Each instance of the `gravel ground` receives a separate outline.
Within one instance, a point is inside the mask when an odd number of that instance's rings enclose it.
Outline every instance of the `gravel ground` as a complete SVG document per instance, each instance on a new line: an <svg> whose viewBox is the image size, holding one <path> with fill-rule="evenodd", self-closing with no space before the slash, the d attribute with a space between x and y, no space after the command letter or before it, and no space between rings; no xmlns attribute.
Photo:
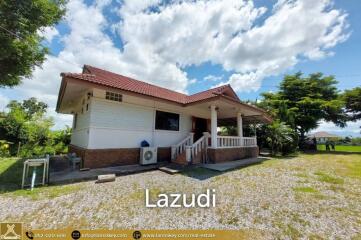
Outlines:
<svg viewBox="0 0 361 240"><path fill-rule="evenodd" d="M256 165L220 174L208 170L196 169L185 174L170 175L159 171L155 171L118 177L115 182L99 184L88 182L74 184L77 190L55 198L42 197L38 200L9 194L0 194L0 219L5 220L22 221L34 228L64 228L70 225L80 228L150 229L241 229L260 232L263 238L300 239L349 239L361 237L361 178L349 176L344 172L348 169L348 156L321 155L321 156L302 155L291 159L275 159ZM145 208L145 191L146 187L154 194L163 193L203 193L207 189L216 189L216 208ZM361 164L361 155L351 156L357 164Z"/></svg>

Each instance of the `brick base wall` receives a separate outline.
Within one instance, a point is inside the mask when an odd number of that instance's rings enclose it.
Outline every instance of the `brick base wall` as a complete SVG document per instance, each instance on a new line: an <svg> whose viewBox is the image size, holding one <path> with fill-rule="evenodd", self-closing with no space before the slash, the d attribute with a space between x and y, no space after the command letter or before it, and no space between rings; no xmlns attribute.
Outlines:
<svg viewBox="0 0 361 240"><path fill-rule="evenodd" d="M82 158L82 168L98 168L114 166L139 164L140 154L140 148L130 148L108 149L86 149L72 145L69 145L69 152L74 152ZM157 158L158 162L170 161L171 153L170 148L158 148L157 154Z"/></svg>
<svg viewBox="0 0 361 240"><path fill-rule="evenodd" d="M98 168L114 166L125 165L139 164L140 152L140 148L132 148L110 149L86 149L72 145L69 145L69 152L74 152L82 158L82 168ZM258 147L244 147L242 148L218 148L216 149L208 148L208 156L209 162L214 163L224 162L237 160L245 158L257 157L259 152ZM165 147L163 148L158 148L157 158L158 162L170 161L171 157L171 148ZM184 152L173 162L187 166L188 163L185 158L185 152ZM201 152L197 156L198 158L194 159L193 164L201 163Z"/></svg>
<svg viewBox="0 0 361 240"><path fill-rule="evenodd" d="M258 157L259 149L258 151L258 146L254 147L250 147L232 148L218 148L216 149L212 148L208 148L208 156L209 162L213 163L217 163L231 161L247 158Z"/></svg>

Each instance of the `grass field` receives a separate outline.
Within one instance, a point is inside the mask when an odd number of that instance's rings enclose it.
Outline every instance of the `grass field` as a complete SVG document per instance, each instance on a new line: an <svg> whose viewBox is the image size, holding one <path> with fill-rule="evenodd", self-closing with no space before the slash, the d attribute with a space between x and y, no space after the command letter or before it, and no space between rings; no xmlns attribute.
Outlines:
<svg viewBox="0 0 361 240"><path fill-rule="evenodd" d="M323 153L314 153L295 156L272 158L262 163L221 173L201 168L194 168L180 174L170 175L160 171L153 171L117 177L115 182L96 184L92 181L64 185L37 188L32 192L28 190L17 190L21 181L22 161L14 158L0 159L0 220L5 221L23 222L32 228L60 229L70 227L83 229L236 229L245 233L245 239L361 239L361 154ZM158 193L203 193L207 189L216 189L216 206L211 208L145 208L144 192L146 188L150 190L152 200Z"/></svg>
<svg viewBox="0 0 361 240"><path fill-rule="evenodd" d="M340 145L336 145L335 147L335 151L348 152L361 152L361 146L348 146ZM317 147L318 150L322 151L326 151L326 148L324 144L318 144Z"/></svg>

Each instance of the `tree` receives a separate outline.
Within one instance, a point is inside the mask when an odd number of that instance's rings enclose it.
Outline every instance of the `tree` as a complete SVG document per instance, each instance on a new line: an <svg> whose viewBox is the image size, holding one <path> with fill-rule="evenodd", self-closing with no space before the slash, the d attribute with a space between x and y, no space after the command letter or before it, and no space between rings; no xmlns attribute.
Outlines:
<svg viewBox="0 0 361 240"><path fill-rule="evenodd" d="M336 86L335 86L337 82L333 76L325 76L321 73L317 73L311 74L307 77L303 77L301 72L291 75L286 75L280 85L279 91L275 93L263 93L263 100L258 105L266 109L273 115L274 119L277 119L291 127L299 134L301 146L304 142L306 133L317 127L320 120L330 121L341 127L345 126L347 118L343 109L344 103L342 99L339 96Z"/></svg>
<svg viewBox="0 0 361 240"><path fill-rule="evenodd" d="M349 116L351 121L355 121L359 119L361 119L361 87L357 87L355 88L350 90L346 90L342 96L344 101L345 101L345 104L346 112L351 115Z"/></svg>
<svg viewBox="0 0 361 240"><path fill-rule="evenodd" d="M350 115L351 120L355 121L356 120L361 119L361 87L357 87L355 88L350 90L346 90L342 96L345 102L346 112L350 114L351 116Z"/></svg>
<svg viewBox="0 0 361 240"><path fill-rule="evenodd" d="M23 77L30 77L35 66L39 66L43 63L45 56L48 52L47 48L41 45L42 38L39 33L46 27L52 26L59 22L65 13L65 0L32 0L10 1L0 1L0 87L9 86L14 86L18 85Z"/></svg>
<svg viewBox="0 0 361 240"><path fill-rule="evenodd" d="M30 119L34 114L38 114L43 115L45 112L46 114L47 107L48 107L46 103L42 102L38 102L36 98L32 97L28 99L23 101L22 103L19 102L14 100L10 102L7 106L10 109L15 109L19 108L24 111L26 120L27 119Z"/></svg>
<svg viewBox="0 0 361 240"><path fill-rule="evenodd" d="M47 106L45 103L39 102L34 98L31 98L22 102L12 101L7 105L9 111L6 115L0 122L0 128L2 135L0 138L16 143L11 150L13 154L20 141L22 145L22 149L26 152L25 156L29 156L37 147L46 145L51 133L50 129L53 125L53 119L45 116Z"/></svg>
<svg viewBox="0 0 361 240"><path fill-rule="evenodd" d="M271 149L271 154L274 155L278 153L282 153L284 155L293 152L297 147L297 133L291 128L284 123L277 120L271 124L267 126L265 130L266 140L268 143Z"/></svg>

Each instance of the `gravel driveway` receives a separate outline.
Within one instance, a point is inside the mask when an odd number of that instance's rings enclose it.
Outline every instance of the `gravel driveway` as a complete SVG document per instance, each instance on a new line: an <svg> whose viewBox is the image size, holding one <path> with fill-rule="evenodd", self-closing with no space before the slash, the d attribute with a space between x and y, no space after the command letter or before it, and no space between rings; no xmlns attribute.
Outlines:
<svg viewBox="0 0 361 240"><path fill-rule="evenodd" d="M22 221L27 223L33 228L62 228L72 225L78 228L157 229L241 229L258 232L261 239L279 237L284 239L297 238L305 238L350 239L354 237L361 237L361 178L352 174L350 163L361 167L361 155L327 155L302 155L288 159L275 159L256 165L220 174L212 171L199 168L183 174L171 175L158 171L154 171L118 177L115 182L99 184L88 182L73 184L76 190L55 198L42 197L38 200L9 194L0 195L0 219ZM154 194L163 193L203 193L207 189L216 189L216 208L146 208L144 197L146 187Z"/></svg>

